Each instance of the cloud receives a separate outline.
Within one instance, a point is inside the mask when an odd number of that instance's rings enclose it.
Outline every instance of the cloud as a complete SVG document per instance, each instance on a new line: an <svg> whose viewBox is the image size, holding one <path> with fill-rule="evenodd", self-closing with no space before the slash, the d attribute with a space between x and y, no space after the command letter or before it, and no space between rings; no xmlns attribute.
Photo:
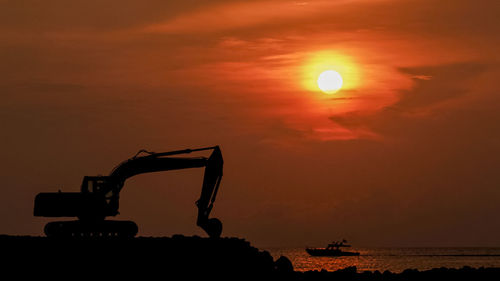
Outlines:
<svg viewBox="0 0 500 281"><path fill-rule="evenodd" d="M439 66L408 68L402 68L401 71L415 77L416 73L429 73L422 79L420 75L419 81L414 88L408 91L403 91L400 95L401 99L391 107L402 112L411 113L411 112L426 111L450 100L459 98L472 90L468 88L467 83L476 78L480 74L485 71L487 67L484 63L472 62L465 62ZM433 76L433 79L428 78Z"/></svg>
<svg viewBox="0 0 500 281"><path fill-rule="evenodd" d="M204 1L186 0L181 2L175 1L169 1L153 0L146 2L131 0L111 0L107 1L85 0L76 0L69 2L62 0L41 1L31 0L21 1L0 1L0 27L8 29L47 31L68 30L68 31L95 30L101 31L122 29L140 26L167 19L190 10L210 5ZM213 0L210 4L221 2Z"/></svg>
<svg viewBox="0 0 500 281"><path fill-rule="evenodd" d="M232 2L187 12L165 21L147 26L144 31L153 32L176 33L188 33L211 32L217 31L239 29L266 24L274 24L306 18L312 18L320 16L334 16L342 12L343 7L360 3L372 3L385 2L388 0L378 0L374 1L358 0L323 1L312 1L305 3L285 1L262 1Z"/></svg>
<svg viewBox="0 0 500 281"><path fill-rule="evenodd" d="M425 75L419 74L421 75L413 75L412 78L422 80L431 80L432 78L432 76L430 75Z"/></svg>
<svg viewBox="0 0 500 281"><path fill-rule="evenodd" d="M488 64L477 62L465 62L463 63L449 64L438 66L427 66L399 69L403 72L413 77L417 73L428 73L432 79L416 79L416 84L411 89L405 90L401 90L398 94L398 100L394 103L377 112L359 112L355 111L340 115L333 115L328 118L336 124L352 130L356 130L362 127L375 133L390 136L396 134L400 134L396 131L406 126L404 123L413 124L412 119L420 119L420 122L432 122L432 116L441 115L445 112L453 112L462 107L467 103L467 99L473 98L472 93L479 91L473 87L475 80L490 67Z"/></svg>

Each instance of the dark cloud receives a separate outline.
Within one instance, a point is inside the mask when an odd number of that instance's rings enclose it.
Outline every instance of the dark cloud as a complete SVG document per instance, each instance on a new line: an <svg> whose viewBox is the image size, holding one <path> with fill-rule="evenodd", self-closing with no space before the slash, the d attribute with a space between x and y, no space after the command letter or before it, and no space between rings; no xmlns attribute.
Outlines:
<svg viewBox="0 0 500 281"><path fill-rule="evenodd" d="M433 78L431 79L417 81L416 85L412 90L400 92L400 100L390 107L396 110L408 113L447 101L451 99L458 98L471 90L465 86L475 79L488 68L488 64L471 62L469 63L458 63L447 65L426 67L404 68L399 70L410 75L424 74Z"/></svg>
<svg viewBox="0 0 500 281"><path fill-rule="evenodd" d="M344 114L336 116L330 116L329 119L335 123L342 126L346 128L353 129L357 128L361 126L365 126L364 122L365 120L359 116L360 115L355 112L351 112L351 113Z"/></svg>

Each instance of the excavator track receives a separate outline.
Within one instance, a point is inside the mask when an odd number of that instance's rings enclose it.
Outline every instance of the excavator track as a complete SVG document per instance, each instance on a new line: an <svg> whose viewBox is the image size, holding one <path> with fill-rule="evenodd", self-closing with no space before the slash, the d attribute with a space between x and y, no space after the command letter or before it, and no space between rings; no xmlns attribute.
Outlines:
<svg viewBox="0 0 500 281"><path fill-rule="evenodd" d="M74 221L60 221L47 223L43 231L47 237L62 238L96 237L109 237L132 238L138 233L138 227L133 221L118 221L108 220L88 222L77 220Z"/></svg>

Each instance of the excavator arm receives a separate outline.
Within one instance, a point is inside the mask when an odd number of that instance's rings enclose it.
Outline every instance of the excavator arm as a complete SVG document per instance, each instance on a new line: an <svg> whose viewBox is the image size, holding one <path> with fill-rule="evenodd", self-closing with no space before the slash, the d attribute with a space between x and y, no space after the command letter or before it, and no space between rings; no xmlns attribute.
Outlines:
<svg viewBox="0 0 500 281"><path fill-rule="evenodd" d="M191 149L159 153L154 153L145 151L141 151L135 156L115 167L109 176L109 184L103 186L102 192L105 194L110 194L109 201L110 211L117 214L118 210L119 194L124 185L125 181L129 178L139 174L164 171L183 169L205 167L204 176L201 193L199 198L196 202L198 209L197 225L206 231L209 236L220 236L222 229L222 223L217 219L208 219L219 188L223 173L223 160L221 150L218 146L204 148ZM172 157L178 155L187 154L198 151L203 151L206 150L212 150L211 154L208 158L204 157L193 157L189 158L181 157ZM148 154L144 156L137 156L141 153Z"/></svg>

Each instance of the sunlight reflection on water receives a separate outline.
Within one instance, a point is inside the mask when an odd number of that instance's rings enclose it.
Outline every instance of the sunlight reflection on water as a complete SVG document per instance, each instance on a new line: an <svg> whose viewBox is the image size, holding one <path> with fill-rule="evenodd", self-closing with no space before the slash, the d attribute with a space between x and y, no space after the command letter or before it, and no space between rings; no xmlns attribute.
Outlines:
<svg viewBox="0 0 500 281"><path fill-rule="evenodd" d="M282 255L287 257L292 261L295 270L299 271L320 270L324 269L329 271L333 271L351 266L356 266L358 272L367 271L373 271L377 270L381 272L388 270L395 272L400 272L409 268L421 270L426 270L439 267L458 268L465 266L476 267L500 267L500 248L358 248L353 250L360 252L360 256L330 257L313 257L306 253L304 248L270 248L265 250L269 251L272 256L275 259Z"/></svg>

